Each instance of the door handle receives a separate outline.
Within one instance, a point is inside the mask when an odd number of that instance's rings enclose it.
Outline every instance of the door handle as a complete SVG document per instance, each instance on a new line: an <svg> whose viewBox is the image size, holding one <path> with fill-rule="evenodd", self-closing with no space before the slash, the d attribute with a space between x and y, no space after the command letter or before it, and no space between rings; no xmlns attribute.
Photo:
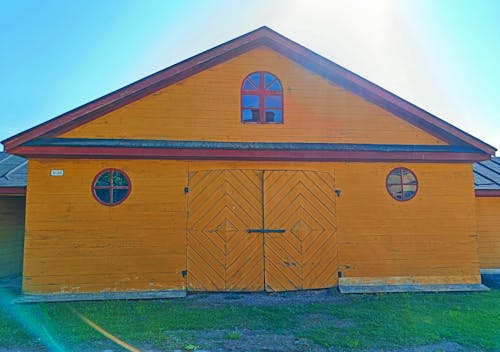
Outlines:
<svg viewBox="0 0 500 352"><path fill-rule="evenodd" d="M283 229L248 229L247 232L250 233L283 233L287 230Z"/></svg>

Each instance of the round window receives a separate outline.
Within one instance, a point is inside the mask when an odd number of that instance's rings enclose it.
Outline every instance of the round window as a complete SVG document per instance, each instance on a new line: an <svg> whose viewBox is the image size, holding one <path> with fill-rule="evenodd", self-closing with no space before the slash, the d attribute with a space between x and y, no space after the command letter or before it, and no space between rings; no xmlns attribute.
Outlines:
<svg viewBox="0 0 500 352"><path fill-rule="evenodd" d="M418 182L416 177L414 173L408 169L401 167L392 170L387 177L386 182L386 186L389 193L393 198L399 201L406 201L412 199L415 195L417 191L418 187Z"/></svg>
<svg viewBox="0 0 500 352"><path fill-rule="evenodd" d="M92 185L93 196L102 204L110 206L118 205L126 199L130 193L131 189L131 185L130 180L126 174L122 171L117 169L107 169L100 172L95 178Z"/></svg>

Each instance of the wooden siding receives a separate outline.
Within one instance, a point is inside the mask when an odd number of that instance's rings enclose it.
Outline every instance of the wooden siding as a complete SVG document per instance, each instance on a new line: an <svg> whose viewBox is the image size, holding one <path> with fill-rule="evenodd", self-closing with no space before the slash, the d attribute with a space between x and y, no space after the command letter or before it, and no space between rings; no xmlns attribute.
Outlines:
<svg viewBox="0 0 500 352"><path fill-rule="evenodd" d="M224 169L229 168L268 169L313 170L329 172L335 175L335 187L341 192L336 201L337 232L338 236L339 269L344 277L418 277L418 282L435 283L480 283L475 218L475 211L472 169L469 164L381 163L267 163L209 162L191 162L190 170ZM407 202L397 202L388 194L385 185L387 175L394 167L406 167L415 173L419 182L418 192L414 199ZM428 277L427 282L421 277Z"/></svg>
<svg viewBox="0 0 500 352"><path fill-rule="evenodd" d="M350 143L446 145L446 143L356 95L330 83L287 58L265 47L260 47L163 89L88 123L60 135L69 138L115 138L216 141L317 142ZM283 85L284 103L284 124L240 124L240 90L242 82L249 73L263 70L268 71L278 76Z"/></svg>
<svg viewBox="0 0 500 352"><path fill-rule="evenodd" d="M157 290L171 288L184 288L185 282L182 273L186 266L185 251L186 206L184 188L187 184L187 173L185 163L172 161L92 160L51 160L31 159L29 166L25 255L25 267L23 283L24 290L29 293L118 291L135 290ZM115 167L127 173L131 180L132 190L126 202L110 208L99 203L92 197L91 184L97 172L110 167ZM64 169L64 176L57 177L50 176L50 169Z"/></svg>
<svg viewBox="0 0 500 352"><path fill-rule="evenodd" d="M24 229L25 211L25 196L0 196L0 277L19 274L22 274L23 252Z"/></svg>
<svg viewBox="0 0 500 352"><path fill-rule="evenodd" d="M477 227L479 247L479 253L480 265L482 269L495 269L500 268L500 197L477 197L476 200Z"/></svg>
<svg viewBox="0 0 500 352"><path fill-rule="evenodd" d="M371 164L349 164L345 163L337 175L338 186L343 192L338 204L339 232L339 252L342 272L345 277L404 277L413 276L442 277L454 277L455 282L461 278L468 283L471 275L479 282L479 267L477 251L472 167L468 164L406 164L402 165L377 163ZM403 166L415 173L419 182L417 195L407 202L398 202L391 198L385 187L385 178L392 167Z"/></svg>
<svg viewBox="0 0 500 352"><path fill-rule="evenodd" d="M308 170L328 172L335 175L335 187L341 191L340 197L336 198L338 249L338 266L344 277L361 278L399 277L418 277L418 282L424 282L427 276L432 283L479 283L479 275L472 172L470 164L348 163L237 162L130 160L95 160L31 159L28 185L24 276L23 285L26 293L88 292L165 289L182 289L186 287L186 281L181 272L186 269L186 222L187 202L184 192L188 173L199 170L245 169L250 170ZM97 172L110 167L118 168L129 174L132 184L132 192L125 202L115 207L107 207L98 203L91 195L91 183ZM386 191L385 184L387 173L397 166L407 167L415 173L419 182L419 190L414 199L403 203L395 201ZM50 169L64 169L64 177L50 177Z"/></svg>

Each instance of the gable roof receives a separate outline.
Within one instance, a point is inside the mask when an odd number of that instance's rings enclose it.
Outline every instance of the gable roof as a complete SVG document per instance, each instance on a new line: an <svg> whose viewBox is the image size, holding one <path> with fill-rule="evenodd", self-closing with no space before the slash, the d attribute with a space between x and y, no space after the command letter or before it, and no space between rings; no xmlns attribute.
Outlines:
<svg viewBox="0 0 500 352"><path fill-rule="evenodd" d="M27 165L28 161L21 157L3 152L0 152L0 195L5 194L25 194L25 189L27 182L27 171L28 173Z"/></svg>
<svg viewBox="0 0 500 352"><path fill-rule="evenodd" d="M181 80L260 46L266 46L289 58L333 83L362 97L416 126L453 145L464 145L474 147L479 151L488 155L495 154L495 148L382 88L266 27L262 27L158 72L34 127L18 134L3 141L6 150L11 152L15 148L35 139L42 138L51 138L79 126Z"/></svg>
<svg viewBox="0 0 500 352"><path fill-rule="evenodd" d="M500 157L493 157L492 159L474 163L473 165L474 177L474 183L477 196L500 196Z"/></svg>

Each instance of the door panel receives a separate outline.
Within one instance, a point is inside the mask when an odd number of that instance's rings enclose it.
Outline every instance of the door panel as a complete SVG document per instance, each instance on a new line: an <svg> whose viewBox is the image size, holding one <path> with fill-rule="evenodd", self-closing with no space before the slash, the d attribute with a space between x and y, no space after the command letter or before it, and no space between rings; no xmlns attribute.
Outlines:
<svg viewBox="0 0 500 352"><path fill-rule="evenodd" d="M335 230L335 199L333 189L333 177L328 173L306 171L217 170L191 172L189 176L188 235L187 261L188 275L187 284L189 290L206 291L282 291L331 287L337 284L337 254ZM266 231L284 229L283 234ZM247 229L256 229L258 232L248 233Z"/></svg>
<svg viewBox="0 0 500 352"><path fill-rule="evenodd" d="M337 260L335 216L335 201L333 189L333 179L330 174L310 171L264 171L264 212L265 228L274 229L284 229L285 233L277 234L267 234L265 239L266 271L265 275L266 291L279 291L330 287L337 284Z"/></svg>
<svg viewBox="0 0 500 352"><path fill-rule="evenodd" d="M264 273L263 236L247 233L248 228L262 228L262 171L232 170L216 170L214 171L197 171L189 174L189 190L188 239L187 258L188 276L187 285L190 290L213 291L258 291L264 289Z"/></svg>

